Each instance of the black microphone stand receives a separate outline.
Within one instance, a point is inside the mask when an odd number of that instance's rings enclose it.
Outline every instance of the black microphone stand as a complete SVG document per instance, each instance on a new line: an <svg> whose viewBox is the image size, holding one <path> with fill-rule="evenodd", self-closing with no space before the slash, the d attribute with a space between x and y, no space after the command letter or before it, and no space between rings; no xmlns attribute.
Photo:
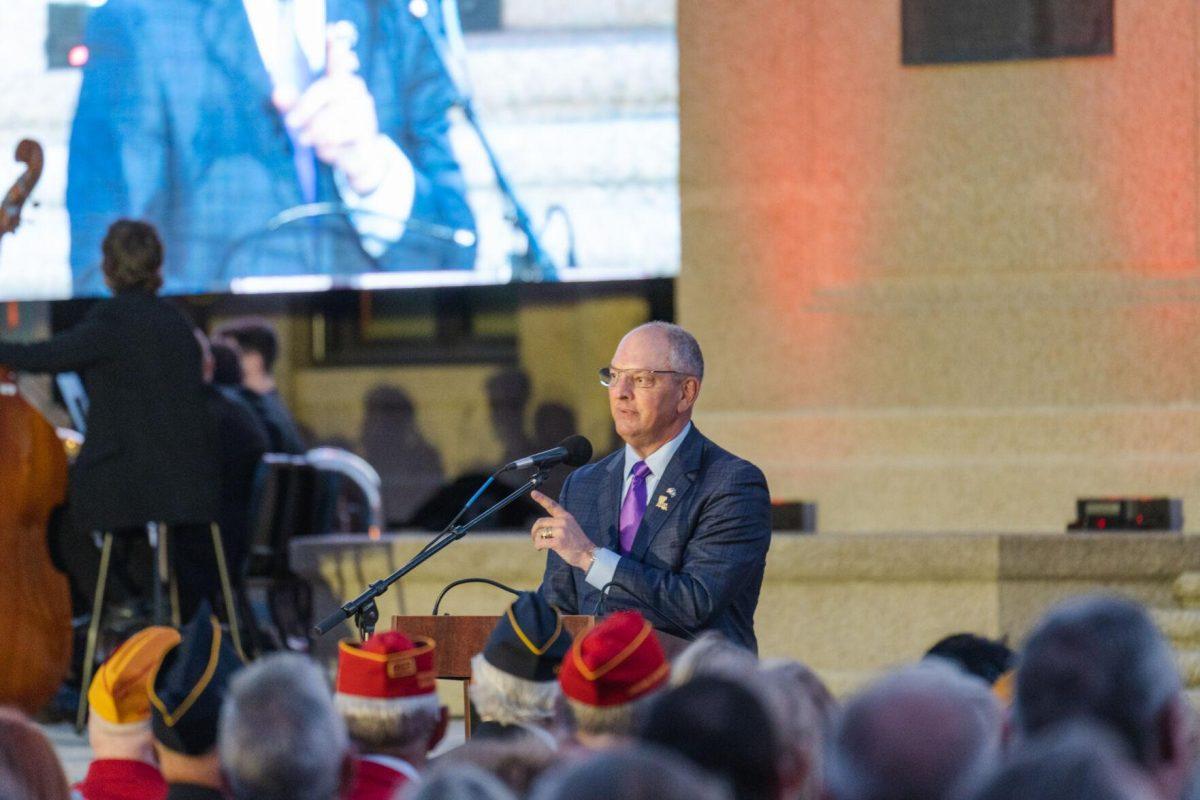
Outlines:
<svg viewBox="0 0 1200 800"><path fill-rule="evenodd" d="M466 523L452 527L400 568L384 579L371 583L359 596L344 605L313 627L313 634L322 635L352 616L362 641L366 641L372 634L380 616L375 601L397 581L412 571L453 542L462 538L472 529L544 482L548 476L544 469L539 468L527 481L500 501Z"/></svg>
<svg viewBox="0 0 1200 800"><path fill-rule="evenodd" d="M424 29L442 71L454 88L456 96L455 101L484 151L494 176L497 188L509 204L510 212L508 219L526 239L526 251L522 254L511 255L516 279L526 281L555 282L559 280L557 267L542 245L527 210L519 199L476 113L472 88L466 75L461 78L452 63L453 56L443 34L437 31L428 14L417 15Z"/></svg>

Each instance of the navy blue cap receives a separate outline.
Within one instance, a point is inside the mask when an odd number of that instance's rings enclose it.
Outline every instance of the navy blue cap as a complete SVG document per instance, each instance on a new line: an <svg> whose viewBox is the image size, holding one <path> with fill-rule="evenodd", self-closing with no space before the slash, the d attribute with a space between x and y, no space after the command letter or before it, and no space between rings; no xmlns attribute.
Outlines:
<svg viewBox="0 0 1200 800"><path fill-rule="evenodd" d="M170 750L188 755L202 755L212 750L216 742L220 707L232 675L243 666L243 662L224 634L207 601L201 603L195 615L181 631L182 641L166 654L155 673L150 676L149 697L152 709L152 726L155 739Z"/></svg>
<svg viewBox="0 0 1200 800"><path fill-rule="evenodd" d="M483 650L485 660L498 669L515 677L539 682L556 680L560 664L570 648L572 637L564 628L561 613L536 592L522 592L511 605L495 627Z"/></svg>

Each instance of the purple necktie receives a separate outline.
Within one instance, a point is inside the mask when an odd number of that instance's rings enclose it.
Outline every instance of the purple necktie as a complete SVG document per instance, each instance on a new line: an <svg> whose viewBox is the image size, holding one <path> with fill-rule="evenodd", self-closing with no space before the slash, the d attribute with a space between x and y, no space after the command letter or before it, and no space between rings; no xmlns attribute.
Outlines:
<svg viewBox="0 0 1200 800"><path fill-rule="evenodd" d="M638 461L632 468L632 480L621 507L619 519L619 540L621 554L628 554L631 550L637 531L644 516L647 504L646 477L651 471L644 461Z"/></svg>

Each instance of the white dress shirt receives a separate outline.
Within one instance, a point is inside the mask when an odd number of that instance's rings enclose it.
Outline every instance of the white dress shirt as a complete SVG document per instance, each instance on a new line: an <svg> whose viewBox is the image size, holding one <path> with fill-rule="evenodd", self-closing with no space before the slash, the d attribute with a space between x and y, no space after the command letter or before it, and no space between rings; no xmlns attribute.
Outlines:
<svg viewBox="0 0 1200 800"><path fill-rule="evenodd" d="M672 459L692 428L690 420L678 435L644 459L639 456L630 445L626 444L624 452L624 480L618 507L618 515L633 478L632 471L638 461L644 461L650 470L645 479L647 506L650 503L660 479ZM606 548L597 548L594 554L594 559L585 577L586 582L598 589L602 589L613 580L621 555L614 551Z"/></svg>

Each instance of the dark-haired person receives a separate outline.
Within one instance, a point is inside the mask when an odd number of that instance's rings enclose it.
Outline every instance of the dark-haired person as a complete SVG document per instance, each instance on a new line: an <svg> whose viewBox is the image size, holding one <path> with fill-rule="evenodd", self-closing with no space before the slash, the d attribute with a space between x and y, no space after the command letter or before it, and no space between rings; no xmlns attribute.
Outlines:
<svg viewBox="0 0 1200 800"><path fill-rule="evenodd" d="M272 452L299 454L305 452L304 444L292 418L279 394L274 376L274 366L278 353L278 340L273 326L265 320L247 317L221 325L214 334L214 340L223 340L236 346L239 355L242 374L242 394L262 420L268 431Z"/></svg>
<svg viewBox="0 0 1200 800"><path fill-rule="evenodd" d="M188 320L174 305L156 296L161 285L162 245L153 227L140 221L119 220L110 227L102 245L104 277L114 296L95 304L78 325L41 343L0 343L0 362L19 370L51 373L77 370L81 375L90 400L86 438L70 476L68 498L76 529L81 533L143 528L148 522L206 525L216 517L218 484L213 425L203 395L200 349ZM180 569L181 589L187 594L192 571ZM185 550L197 536L175 537Z"/></svg>

